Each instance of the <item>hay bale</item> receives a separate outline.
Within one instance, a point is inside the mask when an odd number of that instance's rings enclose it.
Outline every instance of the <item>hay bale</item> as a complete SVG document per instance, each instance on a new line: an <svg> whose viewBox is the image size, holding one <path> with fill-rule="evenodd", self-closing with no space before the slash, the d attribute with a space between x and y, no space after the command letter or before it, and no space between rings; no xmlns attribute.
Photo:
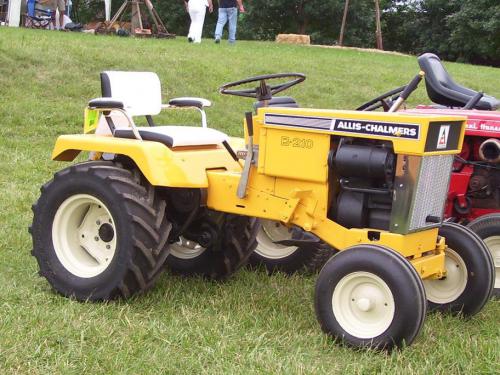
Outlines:
<svg viewBox="0 0 500 375"><path fill-rule="evenodd" d="M294 34L278 34L276 38L276 42L279 43L300 44L304 44L309 45L310 43L310 36L308 35Z"/></svg>

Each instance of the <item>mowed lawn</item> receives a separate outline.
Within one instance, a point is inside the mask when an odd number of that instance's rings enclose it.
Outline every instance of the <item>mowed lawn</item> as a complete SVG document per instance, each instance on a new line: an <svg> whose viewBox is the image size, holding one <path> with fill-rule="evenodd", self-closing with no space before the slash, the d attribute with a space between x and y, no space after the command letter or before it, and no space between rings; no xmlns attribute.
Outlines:
<svg viewBox="0 0 500 375"><path fill-rule="evenodd" d="M106 70L136 70L157 72L161 78L164 101L175 96L202 96L215 103L208 111L209 125L233 135L241 135L244 112L251 109L252 99L221 96L216 89L223 83L265 73L298 72L307 74L307 81L288 92L304 107L351 109L378 94L408 82L419 69L415 57L323 48L240 41L233 47L206 40L200 45L191 45L182 37L172 40L149 40L2 28L0 35L0 374L122 374L333 374L491 374L500 373L500 301L490 301L481 313L469 320L430 313L420 336L410 348L391 354L354 350L336 345L321 332L313 310L314 275L286 277L280 274L269 277L264 271L241 270L225 283L215 283L200 279L184 279L165 273L151 292L127 301L94 304L71 301L54 293L45 279L38 276L36 260L30 255L31 239L27 231L32 219L31 205L38 199L40 186L68 164L50 161L51 150L57 135L81 132L84 107L89 98L100 96L99 72ZM446 67L458 82L500 98L500 69L448 63ZM178 117L163 113L157 122L196 121L196 116L183 111ZM423 85L410 99L410 105L428 102Z"/></svg>

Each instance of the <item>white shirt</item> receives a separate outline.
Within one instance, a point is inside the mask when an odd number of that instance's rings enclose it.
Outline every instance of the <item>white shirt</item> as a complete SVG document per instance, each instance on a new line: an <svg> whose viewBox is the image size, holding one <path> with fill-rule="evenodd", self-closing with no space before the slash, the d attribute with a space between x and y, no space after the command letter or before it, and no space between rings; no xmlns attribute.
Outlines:
<svg viewBox="0 0 500 375"><path fill-rule="evenodd" d="M189 5L192 6L201 7L203 6L208 7L208 0L189 0Z"/></svg>

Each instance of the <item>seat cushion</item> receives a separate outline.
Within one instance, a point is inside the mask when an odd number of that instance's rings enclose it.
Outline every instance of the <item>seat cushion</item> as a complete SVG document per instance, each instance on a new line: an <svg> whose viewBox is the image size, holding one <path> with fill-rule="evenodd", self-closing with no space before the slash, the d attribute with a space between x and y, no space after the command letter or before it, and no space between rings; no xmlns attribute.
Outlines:
<svg viewBox="0 0 500 375"><path fill-rule="evenodd" d="M164 144L168 147L191 146L216 145L228 140L228 136L226 134L214 129L208 128L184 126L157 126L155 127L139 127L137 128L143 140L160 142ZM113 136L120 138L136 139L131 128L125 129L116 129Z"/></svg>

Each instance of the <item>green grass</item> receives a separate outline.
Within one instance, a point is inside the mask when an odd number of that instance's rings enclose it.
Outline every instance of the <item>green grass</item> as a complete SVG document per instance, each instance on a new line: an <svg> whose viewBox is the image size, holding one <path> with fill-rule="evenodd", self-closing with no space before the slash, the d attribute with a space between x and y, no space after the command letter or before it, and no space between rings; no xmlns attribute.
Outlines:
<svg viewBox="0 0 500 375"><path fill-rule="evenodd" d="M492 374L500 372L500 302L491 300L481 313L468 321L433 313L429 315L421 334L410 348L390 354L353 350L336 345L321 332L315 318L312 303L315 276L268 276L263 272L240 271L226 283L213 283L198 279L182 279L165 273L151 292L128 301L96 304L78 303L55 294L44 279L37 276L37 265L31 254L31 239L26 230L32 219L31 204L38 198L40 186L66 164L50 161L51 150L57 135L81 132L83 109L89 98L100 96L98 72L108 69L157 71L162 81L164 98L189 95L205 97L213 101L214 107L208 110L209 125L240 136L243 113L251 107L251 100L218 95L216 90L222 83L264 73L295 71L306 73L309 79L289 92L302 106L349 109L387 90L407 82L418 70L416 58L346 50L280 45L272 43L238 42L236 46L216 45L207 40L200 45L189 45L183 37L173 40L123 39L88 35L0 28L0 254L0 373L41 374L123 373L136 374L195 374L342 373L357 374L376 373L395 374ZM445 64L457 81L499 97L500 69L457 64ZM409 101L411 105L428 102L422 86Z"/></svg>

